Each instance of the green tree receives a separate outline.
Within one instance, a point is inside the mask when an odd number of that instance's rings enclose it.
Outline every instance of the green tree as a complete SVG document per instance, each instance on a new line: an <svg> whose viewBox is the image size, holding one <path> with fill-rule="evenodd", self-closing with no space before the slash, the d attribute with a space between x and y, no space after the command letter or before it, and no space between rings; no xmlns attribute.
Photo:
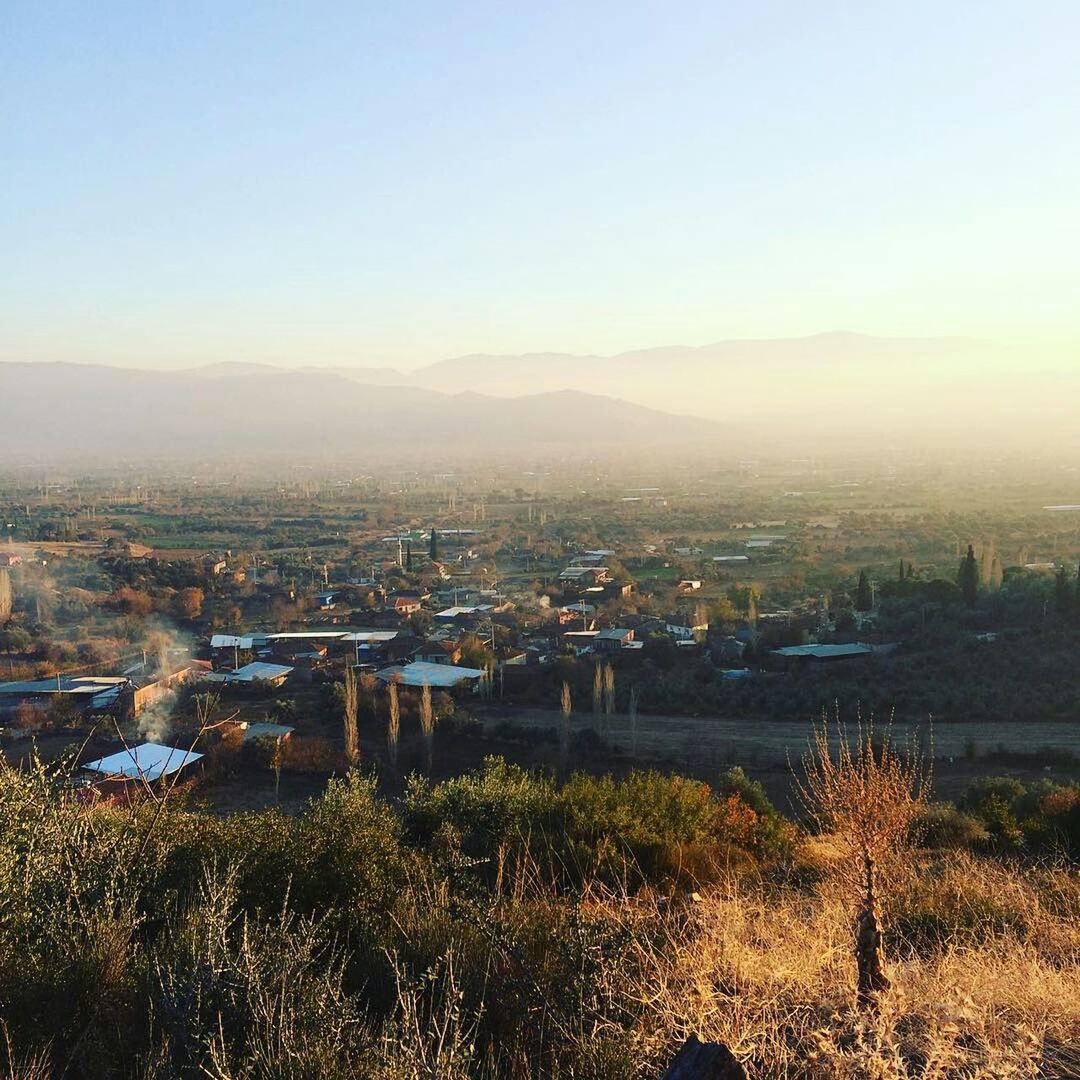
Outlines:
<svg viewBox="0 0 1080 1080"><path fill-rule="evenodd" d="M438 539L436 529L433 527L430 531L429 556L432 561L438 561Z"/></svg>

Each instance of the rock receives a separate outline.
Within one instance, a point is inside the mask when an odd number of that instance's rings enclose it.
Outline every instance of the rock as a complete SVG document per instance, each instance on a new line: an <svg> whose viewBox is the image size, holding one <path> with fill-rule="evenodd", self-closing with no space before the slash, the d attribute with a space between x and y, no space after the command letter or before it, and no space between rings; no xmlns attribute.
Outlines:
<svg viewBox="0 0 1080 1080"><path fill-rule="evenodd" d="M747 1080L747 1073L723 1043L702 1042L692 1034L686 1041L669 1067L661 1076L660 1080Z"/></svg>

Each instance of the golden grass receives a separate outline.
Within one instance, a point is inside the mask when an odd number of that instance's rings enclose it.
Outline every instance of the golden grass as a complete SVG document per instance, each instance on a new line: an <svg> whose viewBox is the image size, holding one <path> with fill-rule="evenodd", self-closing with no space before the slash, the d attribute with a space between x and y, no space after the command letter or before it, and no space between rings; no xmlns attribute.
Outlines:
<svg viewBox="0 0 1080 1080"><path fill-rule="evenodd" d="M1044 901L1047 887L1068 895L1075 885L1075 872L1060 870L1036 874L1033 882L995 862L950 855L951 865L909 867L903 879L895 882L895 908L928 902L930 911L950 892L968 897L977 916L981 902L992 898L1011 917L967 936L963 945L952 940L907 942L886 933L888 971L893 984L875 1018L854 1011L855 982L851 914L842 884L828 876L812 892L749 887L736 881L702 895L683 919L667 919L667 933L654 941L638 936L633 983L618 990L636 999L642 1011L635 1033L643 1059L660 1060L665 1048L691 1032L726 1043L756 1077L875 1078L886 1080L1080 1076L1080 931L1071 900L1056 910ZM943 919L958 910L955 903L944 906ZM927 892L925 871L936 874Z"/></svg>

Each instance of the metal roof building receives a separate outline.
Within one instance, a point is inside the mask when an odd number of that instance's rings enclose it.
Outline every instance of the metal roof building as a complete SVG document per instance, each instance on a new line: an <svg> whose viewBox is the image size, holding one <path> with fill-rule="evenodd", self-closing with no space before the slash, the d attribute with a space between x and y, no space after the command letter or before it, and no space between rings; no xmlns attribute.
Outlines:
<svg viewBox="0 0 1080 1080"><path fill-rule="evenodd" d="M171 775L187 765L203 757L202 753L151 743L143 743L106 757L84 764L83 769L99 774L102 778L141 779L151 783L164 776Z"/></svg>
<svg viewBox="0 0 1080 1080"><path fill-rule="evenodd" d="M104 709L114 704L131 682L127 676L102 676L80 677L68 675L57 675L47 679L0 683L0 709L13 708L23 701L47 702L57 697L69 697L80 707L86 709Z"/></svg>
<svg viewBox="0 0 1080 1080"><path fill-rule="evenodd" d="M398 682L409 687L420 687L426 684L433 688L448 688L484 678L486 674L485 670L446 664L439 664L417 661L404 665L393 665L376 672L377 677L385 682Z"/></svg>
<svg viewBox="0 0 1080 1080"><path fill-rule="evenodd" d="M230 683L244 683L263 682L276 683L284 680L294 669L290 666L261 662L253 662L238 668L234 671L221 673L212 673L205 676L207 681Z"/></svg>
<svg viewBox="0 0 1080 1080"><path fill-rule="evenodd" d="M783 647L774 650L774 655L795 659L801 658L822 660L841 659L872 655L875 647L867 644L853 643L851 644L821 644Z"/></svg>

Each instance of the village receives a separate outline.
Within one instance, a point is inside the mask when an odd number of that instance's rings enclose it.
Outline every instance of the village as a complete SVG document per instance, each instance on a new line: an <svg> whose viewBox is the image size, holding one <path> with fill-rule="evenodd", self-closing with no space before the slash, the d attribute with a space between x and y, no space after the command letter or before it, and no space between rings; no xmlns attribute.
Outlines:
<svg viewBox="0 0 1080 1080"><path fill-rule="evenodd" d="M743 515L712 536L699 530L666 537L624 525L628 519L664 520L669 497L645 487L609 497L613 543L595 529L568 529L553 497L539 510L527 500L503 512L518 524L509 533L492 500L478 503L467 526L452 502L429 523L399 519L389 529L362 518L345 545L321 548L308 540L276 554L260 545L187 552L125 538L119 513L105 543L89 550L9 542L2 559L8 607L4 642L11 679L0 683L0 735L8 760L75 755L82 784L112 797L147 783L184 782L227 808L305 796L350 763L342 696L351 678L358 686L357 753L392 789L413 768L450 776L495 752L556 772L572 768L621 771L644 761L710 774L736 760L759 763L762 780L781 794L789 782L785 760L810 714L853 686L864 701L875 686L895 704L909 642L962 615L959 634L985 655L1018 636L999 612L1002 583L1042 590L1066 572L1054 560L1007 567L990 546L980 551L975 571L986 603L965 610L955 576L906 558L809 588L807 554L823 529L797 516ZM115 641L115 660L94 637L75 648L32 643L30 631L58 622L61 588L45 599L42 581L79 563L107 569L113 585L90 606L99 620L120 622L129 642ZM971 728L939 726L938 740L957 759L971 753ZM1053 731L1046 745L1072 748L1071 732ZM86 624L87 590L80 589L81 619ZM399 732L389 736L390 714L397 710ZM45 661L18 663L36 649ZM915 726L918 709L897 719Z"/></svg>

